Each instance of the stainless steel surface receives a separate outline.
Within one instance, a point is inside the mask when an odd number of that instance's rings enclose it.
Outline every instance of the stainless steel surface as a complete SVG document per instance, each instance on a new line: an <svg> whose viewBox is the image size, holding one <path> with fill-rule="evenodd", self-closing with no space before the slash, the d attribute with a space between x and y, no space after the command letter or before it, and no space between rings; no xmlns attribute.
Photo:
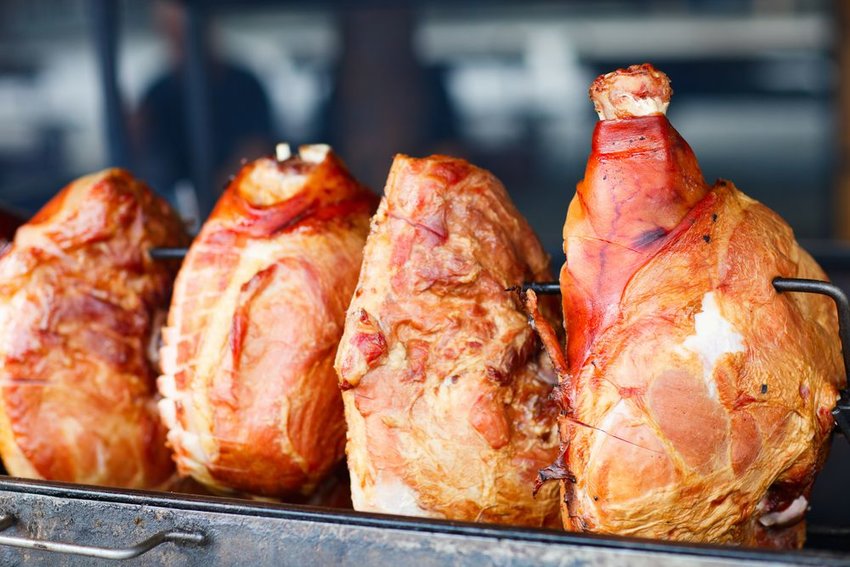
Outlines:
<svg viewBox="0 0 850 567"><path fill-rule="evenodd" d="M154 247L149 250L150 257L156 260L179 259L183 259L187 253L188 249L183 248Z"/></svg>
<svg viewBox="0 0 850 567"><path fill-rule="evenodd" d="M169 531L205 534L204 545L158 545L142 556L127 561L134 565L328 565L339 566L408 565L427 566L458 565L547 565L572 566L586 565L714 567L736 565L850 565L850 556L824 552L775 552L727 547L675 544L641 540L377 515L338 510L261 503L239 500L148 492L123 491L5 478L0 478L0 512L14 515L19 521L11 528L32 539L73 542L81 546L123 545ZM0 565L72 565L111 564L107 561L0 545Z"/></svg>
<svg viewBox="0 0 850 567"><path fill-rule="evenodd" d="M128 563L142 565L306 565L363 566L380 565L613 565L659 567L673 564L688 567L739 565L850 565L850 554L822 551L777 552L726 547L684 544L560 532L365 514L357 512L164 493L116 490L0 477L0 565L73 565L110 564L108 559L128 559ZM842 291L826 282L774 280L777 290L822 293L834 298L839 308L844 344L848 344L847 335L850 307ZM810 540L821 540L828 549L847 550L846 527L828 527L810 532ZM559 293L557 282L524 285L541 293ZM185 249L158 249L151 252L154 257L180 258Z"/></svg>
<svg viewBox="0 0 850 567"><path fill-rule="evenodd" d="M111 548L66 543L36 539L28 537L6 535L5 531L16 523L13 514L1 514L0 522L0 545L29 549L33 549L95 558L117 560L124 560L137 557L164 543L187 544L198 545L203 543L205 539L202 534L176 531L165 531L159 532L136 544L125 547Z"/></svg>

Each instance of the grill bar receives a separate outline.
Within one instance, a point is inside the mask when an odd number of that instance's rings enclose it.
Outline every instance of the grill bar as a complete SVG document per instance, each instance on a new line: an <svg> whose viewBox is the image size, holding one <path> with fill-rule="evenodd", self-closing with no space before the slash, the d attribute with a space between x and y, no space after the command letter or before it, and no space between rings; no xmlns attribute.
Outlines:
<svg viewBox="0 0 850 567"><path fill-rule="evenodd" d="M177 247L173 248L161 247L151 248L149 252L151 258L157 260L182 259L186 256L189 248L183 248Z"/></svg>
<svg viewBox="0 0 850 567"><path fill-rule="evenodd" d="M778 293L790 292L809 293L824 295L832 299L837 306L839 325L839 336L841 343L845 370L846 384L850 385L850 302L841 288L827 281L807 279L777 277L771 282ZM839 430L850 443L850 393L845 389L840 391L840 397L832 413L836 424ZM560 287L559 282L526 282L521 287L523 292L531 290L538 294L551 295L556 295L560 293Z"/></svg>

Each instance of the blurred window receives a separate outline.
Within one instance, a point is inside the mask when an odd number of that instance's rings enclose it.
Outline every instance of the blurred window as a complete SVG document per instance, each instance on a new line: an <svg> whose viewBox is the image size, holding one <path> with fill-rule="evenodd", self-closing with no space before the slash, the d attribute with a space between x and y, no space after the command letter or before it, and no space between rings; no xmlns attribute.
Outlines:
<svg viewBox="0 0 850 567"><path fill-rule="evenodd" d="M160 174L137 145L130 163L160 191L176 200L175 193L197 190L218 193L227 175L238 168L237 159L271 152L276 139L299 143L333 141L356 175L380 191L393 152L452 152L490 169L503 181L559 263L560 230L567 204L582 173L596 119L585 93L595 75L632 63L650 61L671 75L675 92L669 118L697 152L707 178L725 177L787 218L801 237L825 237L830 235L835 74L830 2L823 0L748 1L522 2L516 0L487 5L438 2L405 3L406 8L328 3L304 7L287 2L208 2L211 25L209 50L236 79L210 82L221 107L213 110L216 141L209 187L193 188L186 164L193 149L183 132L147 146L182 163L177 174ZM32 212L72 178L109 165L89 1L9 0L0 9L0 200ZM148 126L140 107L174 66L173 48L155 22L158 3L120 2L119 85L131 135ZM172 83L166 115L178 117L167 124L181 130L178 87Z"/></svg>

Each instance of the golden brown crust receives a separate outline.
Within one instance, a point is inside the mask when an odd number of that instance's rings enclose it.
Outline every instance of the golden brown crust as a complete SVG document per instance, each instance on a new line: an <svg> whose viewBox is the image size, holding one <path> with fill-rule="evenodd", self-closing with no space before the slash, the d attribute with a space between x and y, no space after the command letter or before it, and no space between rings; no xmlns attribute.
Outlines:
<svg viewBox="0 0 850 567"><path fill-rule="evenodd" d="M214 490L274 497L310 492L342 457L345 427L341 400L332 366L347 306L357 278L370 215L377 199L352 178L332 152L317 164L296 156L281 162L266 157L246 165L226 191L190 249L177 280L162 350L163 373L159 383L164 399L160 404L180 473L190 475Z"/></svg>
<svg viewBox="0 0 850 567"><path fill-rule="evenodd" d="M824 460L832 425L831 411L843 378L835 309L828 298L806 294L777 294L771 283L776 276L827 279L822 270L797 244L790 228L774 213L723 181L710 188L704 181L692 151L661 114L599 122L585 176L571 204L564 229L566 262L560 274L564 313L569 326L568 375L562 378L562 432L565 474L573 473L577 481L564 483L564 522L568 529L654 538L773 547L801 547L805 533L803 517L814 477Z"/></svg>
<svg viewBox="0 0 850 567"><path fill-rule="evenodd" d="M397 155L390 172L382 203L372 223L360 279L347 316L345 331L336 360L349 428L347 451L352 480L352 500L357 510L538 526L557 524L557 496L552 485L532 498L532 485L539 469L551 463L557 452L557 436L548 398L555 379L526 320L518 294L505 290L524 281L549 278L548 259L535 235L511 203L502 185L489 173L460 160L443 156L416 159Z"/></svg>
<svg viewBox="0 0 850 567"><path fill-rule="evenodd" d="M573 529L655 538L782 547L802 545L803 524L798 515L790 529L766 529L758 521L771 512L785 510L798 496L808 497L815 472L823 462L832 425L831 413L842 377L835 311L828 298L801 294L776 294L770 283L775 276L827 279L815 262L798 247L788 226L773 212L743 195L730 184L721 183L686 218L665 247L634 273L619 302L617 322L601 331L593 342L591 359L574 378L574 406L562 425L570 442L567 457L571 469L584 471L570 488L570 504L565 516ZM695 347L702 332L694 318L705 311L708 294L731 331L740 335L740 346L721 353L707 375L704 355ZM725 339L722 327L704 339L722 346Z"/></svg>
<svg viewBox="0 0 850 567"><path fill-rule="evenodd" d="M153 246L181 246L188 240L178 218L165 203L124 170L111 169L76 180L54 198L28 223L19 229L11 249L0 260L0 378L3 387L0 408L0 447L7 470L13 475L83 483L148 489L165 484L174 470L154 402L156 369L147 355L156 324L156 314L165 308L176 266L152 260L146 252Z"/></svg>

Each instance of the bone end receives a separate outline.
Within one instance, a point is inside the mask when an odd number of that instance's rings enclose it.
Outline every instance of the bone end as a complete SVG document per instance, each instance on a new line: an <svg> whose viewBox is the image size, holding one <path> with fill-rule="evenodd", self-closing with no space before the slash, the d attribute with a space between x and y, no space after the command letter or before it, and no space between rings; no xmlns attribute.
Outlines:
<svg viewBox="0 0 850 567"><path fill-rule="evenodd" d="M672 95L669 77L649 64L632 66L599 76L592 84L589 93L600 120L624 119L655 115L665 115Z"/></svg>
<svg viewBox="0 0 850 567"><path fill-rule="evenodd" d="M299 149L299 153L302 160L309 163L319 164L324 161L331 149L329 145L325 144L313 144L311 145L302 145Z"/></svg>
<svg viewBox="0 0 850 567"><path fill-rule="evenodd" d="M292 154L290 146L288 143L277 143L275 150L275 156L277 161L281 162L285 161L290 158Z"/></svg>

